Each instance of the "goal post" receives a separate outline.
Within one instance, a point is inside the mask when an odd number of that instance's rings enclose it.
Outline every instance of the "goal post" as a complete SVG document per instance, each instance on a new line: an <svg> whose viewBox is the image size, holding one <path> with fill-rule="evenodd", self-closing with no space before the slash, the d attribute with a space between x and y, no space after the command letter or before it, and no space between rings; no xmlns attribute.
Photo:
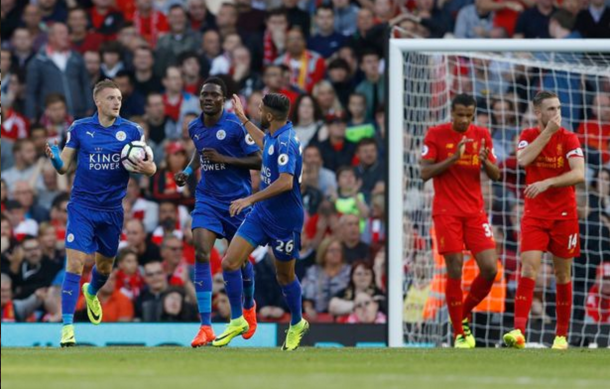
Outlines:
<svg viewBox="0 0 610 389"><path fill-rule="evenodd" d="M405 303L413 258L417 254L428 267L422 271L431 283L441 270L435 265L431 232L431 187L422 183L419 177L418 156L426 128L448 121L451 97L462 92L473 94L479 102L477 119L488 122L482 124L488 127L497 120L490 105L499 100L510 100L505 116L516 116L509 132L507 125L496 130L508 153L515 134L531 124L530 92L543 88L559 90L562 104L562 116L574 127L581 122L591 119L590 112L603 110L587 88L591 85L610 94L610 39L589 40L581 39L545 40L390 39L388 47L388 142L389 146L388 205L388 290L389 300L388 347L404 347L406 337L414 336L423 344L435 346L449 342L448 317L436 311L423 333L414 335L404 319ZM488 182L489 195L502 203L498 210L489 205L488 213L494 220L502 220L501 233L506 234L512 207L518 212L520 201L517 188L509 188L506 181L492 187ZM497 313L494 325L498 333L505 329L504 322L505 316L512 313L512 309ZM595 273L586 269L583 281L587 287L595 282ZM601 258L610 257L601 244L598 253ZM594 167L589 173L588 181L599 172ZM536 85L529 83L529 73L534 74ZM428 303L434 293L428 287ZM495 335L489 335L490 343L495 341ZM588 185L582 195L589 196ZM543 309L550 303L543 300ZM519 88L505 89L518 84ZM413 247L418 247L418 253L413 252ZM586 142L590 135L583 135ZM495 72L502 73L497 78Z"/></svg>

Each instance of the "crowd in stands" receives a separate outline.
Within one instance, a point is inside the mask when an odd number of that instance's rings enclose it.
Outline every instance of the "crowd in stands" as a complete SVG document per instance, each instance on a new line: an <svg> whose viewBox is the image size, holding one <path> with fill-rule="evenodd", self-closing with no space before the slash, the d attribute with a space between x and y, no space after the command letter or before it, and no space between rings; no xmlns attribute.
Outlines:
<svg viewBox="0 0 610 389"><path fill-rule="evenodd" d="M60 286L63 275L66 213L73 176L58 176L43 154L46 142L65 142L66 132L74 120L93 114L92 85L106 78L114 79L123 94L122 116L141 124L160 168L153 178L132 177L124 203L125 224L115 272L100 293L105 321L198 321L192 280L194 253L189 213L194 204L195 175L183 189L175 184L174 175L186 166L194 147L188 135L187 124L200 114L198 93L206 77L219 76L243 102L252 123L260 123L258 105L266 92L287 94L292 103L292 121L303 146L304 166L302 188L306 217L298 275L302 282L306 317L318 322L385 323L387 311L385 261L385 116L386 98L384 46L391 26L396 37L519 38L609 37L610 7L601 0L564 0L555 5L552 0L495 1L491 0L231 0L3 0L1 5L2 139L2 321L60 321ZM275 280L271 252L262 247L251 256L256 270L256 297L260 321L285 321L288 315ZM221 277L220 260L227 243L219 242L212 255L214 278L214 319L228 321L230 308ZM609 218L607 178L600 174L595 191ZM596 148L608 162L608 133L598 139ZM257 190L258 172L252 172L253 190ZM505 149L503 161L509 161L512 150ZM511 111L500 104L489 109ZM609 272L601 271L598 279L605 280ZM599 291L608 289L600 280ZM229 99L224 109L233 110Z"/></svg>

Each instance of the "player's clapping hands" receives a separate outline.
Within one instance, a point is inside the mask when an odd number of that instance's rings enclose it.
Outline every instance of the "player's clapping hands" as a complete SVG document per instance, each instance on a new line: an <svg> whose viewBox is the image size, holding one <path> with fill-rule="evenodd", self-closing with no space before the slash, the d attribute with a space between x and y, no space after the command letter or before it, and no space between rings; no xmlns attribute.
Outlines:
<svg viewBox="0 0 610 389"><path fill-rule="evenodd" d="M230 213L231 217L234 217L238 215L245 209L251 206L252 205L252 201L248 198L242 198L244 199L239 199L232 202L230 208Z"/></svg>
<svg viewBox="0 0 610 389"><path fill-rule="evenodd" d="M454 157L456 161L458 160L464 155L466 147L466 144L474 141L471 139L466 138L466 136L464 136L457 146L457 151Z"/></svg>
<svg viewBox="0 0 610 389"><path fill-rule="evenodd" d="M546 180L542 181L540 181L532 184L528 186L527 187L524 192L526 198L534 198L548 189L549 189L551 184Z"/></svg>
<svg viewBox="0 0 610 389"><path fill-rule="evenodd" d="M215 163L225 163L225 157L216 150L214 149L208 148L202 150L202 154L203 158L210 162Z"/></svg>

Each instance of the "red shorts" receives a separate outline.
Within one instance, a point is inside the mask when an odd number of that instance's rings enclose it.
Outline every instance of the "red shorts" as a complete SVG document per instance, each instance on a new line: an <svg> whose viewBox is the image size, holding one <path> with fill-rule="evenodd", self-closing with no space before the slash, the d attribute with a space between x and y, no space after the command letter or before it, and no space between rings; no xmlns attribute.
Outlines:
<svg viewBox="0 0 610 389"><path fill-rule="evenodd" d="M438 246L438 250L441 255L456 253L461 253L465 248L475 255L483 251L496 248L496 244L493 235L493 230L485 212L479 215L466 217L447 215L438 215L433 217Z"/></svg>
<svg viewBox="0 0 610 389"><path fill-rule="evenodd" d="M579 226L578 219L566 220L551 220L528 217L524 217L521 222L521 252L536 251L549 252L558 257L563 258L572 258L580 256L580 249Z"/></svg>

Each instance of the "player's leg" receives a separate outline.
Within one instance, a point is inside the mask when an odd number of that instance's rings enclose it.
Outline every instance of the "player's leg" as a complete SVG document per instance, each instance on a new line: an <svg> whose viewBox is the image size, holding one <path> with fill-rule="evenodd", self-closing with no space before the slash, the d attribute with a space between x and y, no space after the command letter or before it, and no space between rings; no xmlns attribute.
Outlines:
<svg viewBox="0 0 610 389"><path fill-rule="evenodd" d="M99 290L104 286L108 279L113 268L115 257L108 257L100 253L95 253L95 264L92 270L91 279L91 283L85 283L82 289L86 304L88 317L91 323L97 325L101 323L103 316L102 306L97 296Z"/></svg>
<svg viewBox="0 0 610 389"><path fill-rule="evenodd" d="M67 261L65 275L62 285L62 297L61 301L62 311L62 318L63 324L61 342L61 347L70 347L76 344L74 333L74 314L80 291L80 283L81 277L88 254L72 249L66 249Z"/></svg>
<svg viewBox="0 0 610 389"><path fill-rule="evenodd" d="M205 228L197 228L193 230L193 235L195 250L195 271L194 282L196 291L198 307L201 321L201 325L198 333L191 343L192 347L201 347L214 340L215 337L211 326L212 296L212 277L210 261L211 252L217 237L216 233Z"/></svg>

